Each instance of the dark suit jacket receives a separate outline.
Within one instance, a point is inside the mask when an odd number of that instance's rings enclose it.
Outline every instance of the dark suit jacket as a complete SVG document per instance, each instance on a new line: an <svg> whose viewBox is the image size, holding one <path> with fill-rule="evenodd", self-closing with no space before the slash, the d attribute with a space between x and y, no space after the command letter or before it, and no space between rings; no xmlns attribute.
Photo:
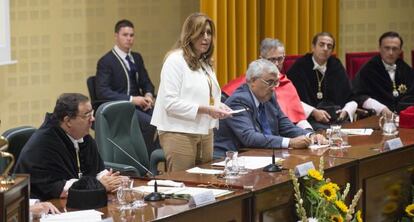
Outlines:
<svg viewBox="0 0 414 222"><path fill-rule="evenodd" d="M232 96L227 99L225 103L234 110L248 108L249 110L235 114L231 117L226 119L220 120L219 129L215 132L214 153L214 157L223 157L226 151L232 150L236 151L240 148L261 148L265 147L270 148L281 148L283 137L293 138L301 135L305 135L309 132L294 125L282 112L274 97L269 101L263 104L265 108L267 118L273 135L264 135L258 119L258 109L255 104L252 94L247 84L244 84L236 90Z"/></svg>
<svg viewBox="0 0 414 222"><path fill-rule="evenodd" d="M113 101L118 100L129 100L130 96L128 94L128 81L129 77L127 68L118 54L112 49L99 60L97 65L96 82L96 89L97 99L102 100L109 100ZM154 87L149 77L142 58L140 54L135 52L131 52L137 69L137 73L135 76L135 80L137 83L138 88L140 92L138 94L134 92L133 96L142 96L149 92L154 95Z"/></svg>

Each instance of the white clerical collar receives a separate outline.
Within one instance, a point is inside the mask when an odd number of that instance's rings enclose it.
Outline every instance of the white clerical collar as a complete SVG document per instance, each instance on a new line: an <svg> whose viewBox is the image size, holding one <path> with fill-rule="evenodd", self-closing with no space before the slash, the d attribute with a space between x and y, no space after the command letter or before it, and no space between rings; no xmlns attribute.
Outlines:
<svg viewBox="0 0 414 222"><path fill-rule="evenodd" d="M77 140L72 137L68 134L66 132L66 134L70 139L74 145L75 149L77 150L79 149L79 145L77 144L82 143L84 142L83 138L77 139Z"/></svg>
<svg viewBox="0 0 414 222"><path fill-rule="evenodd" d="M316 61L314 57L315 56L312 56L312 60L314 64L313 70L317 70L321 72L324 75L326 71L327 68L326 63L327 65L326 61L323 65L319 65Z"/></svg>
<svg viewBox="0 0 414 222"><path fill-rule="evenodd" d="M397 66L395 65L397 64L388 65L390 64L385 63L385 61L383 60L381 60L384 65L386 70L389 72L395 72Z"/></svg>
<svg viewBox="0 0 414 222"><path fill-rule="evenodd" d="M128 53L126 53L120 49L116 44L114 47L115 52L123 59L125 59L128 54L132 59L131 51L130 49Z"/></svg>

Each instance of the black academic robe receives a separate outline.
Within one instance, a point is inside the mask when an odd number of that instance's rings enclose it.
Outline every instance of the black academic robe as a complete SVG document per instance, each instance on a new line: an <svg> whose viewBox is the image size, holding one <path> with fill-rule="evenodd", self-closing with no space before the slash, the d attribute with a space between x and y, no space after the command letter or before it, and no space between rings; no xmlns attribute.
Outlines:
<svg viewBox="0 0 414 222"><path fill-rule="evenodd" d="M323 94L323 99L317 99L318 86L318 82L316 74L317 71L313 70L314 64L312 58L312 54L308 53L297 60L287 72L287 76L295 86L299 96L302 101L316 108L323 100L325 104L336 105L341 107L342 109L346 103L352 100L352 94L350 82L347 76L345 69L338 58L331 56L327 62L327 68L322 83L321 90ZM319 72L318 75L322 76Z"/></svg>
<svg viewBox="0 0 414 222"><path fill-rule="evenodd" d="M399 89L405 88L401 85L405 85L406 90L399 90L399 97L393 97L393 85L390 77L384 65L380 56L374 56L374 57L363 66L357 74L353 81L353 91L359 106L361 106L368 98L372 98L387 106L390 110L395 111L400 100L405 97L410 96L414 96L414 70L406 63L401 58L397 59L396 64L397 70L396 68L395 78L396 88Z"/></svg>
<svg viewBox="0 0 414 222"><path fill-rule="evenodd" d="M78 169L76 153L73 143L60 126L58 121L50 114L46 114L45 120L41 127L33 134L22 150L15 168L15 173L25 173L30 174L31 192L31 197L46 200L59 197L67 180L75 178L78 178ZM79 144L79 152L81 171L84 175L95 176L104 169L104 164L98 152L96 142L89 134L83 138L84 142Z"/></svg>

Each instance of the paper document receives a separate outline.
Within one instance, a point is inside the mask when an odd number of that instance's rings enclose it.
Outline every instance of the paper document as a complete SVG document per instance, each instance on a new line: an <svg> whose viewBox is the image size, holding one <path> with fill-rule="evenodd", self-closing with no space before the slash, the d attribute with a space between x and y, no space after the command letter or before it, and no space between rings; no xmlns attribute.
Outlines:
<svg viewBox="0 0 414 222"><path fill-rule="evenodd" d="M188 173L201 174L213 174L211 175L218 174L222 174L223 172L223 170L209 169L205 169L197 167L192 168L185 171Z"/></svg>
<svg viewBox="0 0 414 222"><path fill-rule="evenodd" d="M74 222L90 222L101 221L103 213L95 210L82 210L84 211L79 211L67 212L59 214L51 215L53 214L49 214L45 216L43 216L40 220L40 222L59 222L63 221L63 222L67 221Z"/></svg>
<svg viewBox="0 0 414 222"><path fill-rule="evenodd" d="M205 191L210 190L212 191L215 197L219 197L232 193L234 192L230 190L220 189L215 189L196 187L180 187L182 188L174 187L158 187L158 192L166 194L186 194L193 195L205 192ZM141 186L133 188L135 189L145 193L150 193L154 191L154 188L151 186Z"/></svg>
<svg viewBox="0 0 414 222"><path fill-rule="evenodd" d="M249 109L247 108L242 108L244 109L234 110L233 110L228 113L233 114L239 113L245 111L246 111Z"/></svg>
<svg viewBox="0 0 414 222"><path fill-rule="evenodd" d="M157 180L157 185L162 186L179 187L183 187L185 186L184 183L180 182L176 182L171 180ZM154 182L156 181L152 180L147 183L148 186L154 186Z"/></svg>
<svg viewBox="0 0 414 222"><path fill-rule="evenodd" d="M315 144L310 145L308 148L313 149L319 149L329 147L329 144L321 145Z"/></svg>
<svg viewBox="0 0 414 222"><path fill-rule="evenodd" d="M369 128L362 128L358 129L357 128L353 129L341 129L341 131L349 135L371 135L373 133L373 129Z"/></svg>
<svg viewBox="0 0 414 222"><path fill-rule="evenodd" d="M252 170L262 168L272 163L272 158L271 156L267 157L257 156L243 156L243 157L245 160L245 168L248 169ZM214 166L220 166L224 167L225 165L225 161L220 161L222 162L218 162L211 164ZM276 156L275 161L277 163L283 160L282 158L277 158Z"/></svg>

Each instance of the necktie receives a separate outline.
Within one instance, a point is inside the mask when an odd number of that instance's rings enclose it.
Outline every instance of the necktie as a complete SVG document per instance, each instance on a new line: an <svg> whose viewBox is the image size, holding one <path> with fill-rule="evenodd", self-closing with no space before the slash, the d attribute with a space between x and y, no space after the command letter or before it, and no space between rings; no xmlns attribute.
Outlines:
<svg viewBox="0 0 414 222"><path fill-rule="evenodd" d="M135 75L137 71L136 68L135 64L132 62L129 55L128 56L127 54L126 59L130 68L129 71L129 75L131 79L135 79Z"/></svg>
<svg viewBox="0 0 414 222"><path fill-rule="evenodd" d="M262 128L264 134L267 135L272 135L272 133L267 119L265 109L262 103L260 103L259 108L259 121Z"/></svg>

